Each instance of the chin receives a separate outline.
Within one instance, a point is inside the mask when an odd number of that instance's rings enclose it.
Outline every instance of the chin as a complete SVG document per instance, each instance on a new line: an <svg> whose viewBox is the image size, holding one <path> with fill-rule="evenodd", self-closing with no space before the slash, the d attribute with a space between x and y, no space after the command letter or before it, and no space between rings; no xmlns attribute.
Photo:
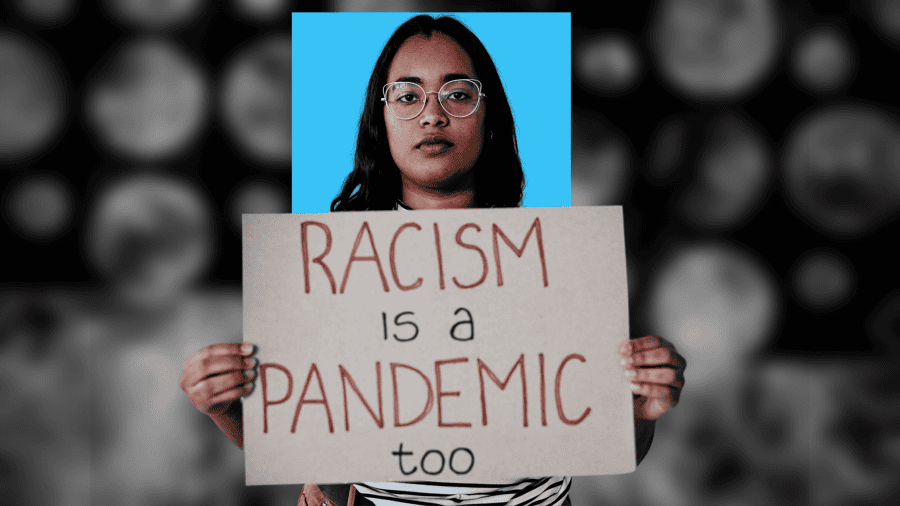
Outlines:
<svg viewBox="0 0 900 506"><path fill-rule="evenodd" d="M434 190L452 192L467 189L467 187L475 184L471 167L462 169L443 166L441 167L420 167L415 174L410 174L412 181L418 186Z"/></svg>

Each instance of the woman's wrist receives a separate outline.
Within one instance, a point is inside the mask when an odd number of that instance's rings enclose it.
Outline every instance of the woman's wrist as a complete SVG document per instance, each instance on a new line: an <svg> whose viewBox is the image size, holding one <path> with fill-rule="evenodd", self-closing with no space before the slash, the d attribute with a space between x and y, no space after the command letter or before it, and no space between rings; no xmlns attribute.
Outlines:
<svg viewBox="0 0 900 506"><path fill-rule="evenodd" d="M238 448L243 449L242 404L241 400L236 400L227 410L219 414L210 414L209 416L219 428Z"/></svg>
<svg viewBox="0 0 900 506"><path fill-rule="evenodd" d="M638 465L646 456L650 449L655 431L656 420L646 420L635 418L635 431L636 453L636 461Z"/></svg>

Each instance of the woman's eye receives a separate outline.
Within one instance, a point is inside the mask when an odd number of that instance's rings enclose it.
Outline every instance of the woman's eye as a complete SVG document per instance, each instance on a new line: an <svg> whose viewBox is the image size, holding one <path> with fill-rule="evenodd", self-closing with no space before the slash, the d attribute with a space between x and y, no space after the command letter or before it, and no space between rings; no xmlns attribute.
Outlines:
<svg viewBox="0 0 900 506"><path fill-rule="evenodd" d="M449 100L460 101L468 100L471 98L469 94L461 91L457 91L455 92L451 92L448 96Z"/></svg>
<svg viewBox="0 0 900 506"><path fill-rule="evenodd" d="M403 103L410 103L418 100L418 98L415 94L411 93L401 95L395 99L396 102Z"/></svg>

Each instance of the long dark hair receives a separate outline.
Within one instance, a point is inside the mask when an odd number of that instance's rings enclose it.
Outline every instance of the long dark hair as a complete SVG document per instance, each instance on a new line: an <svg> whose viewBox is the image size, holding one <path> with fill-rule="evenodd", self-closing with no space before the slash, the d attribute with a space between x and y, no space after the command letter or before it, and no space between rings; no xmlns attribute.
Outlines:
<svg viewBox="0 0 900 506"><path fill-rule="evenodd" d="M524 184L524 175L518 153L515 128L511 110L497 70L489 54L479 39L461 22L451 17L443 16L436 19L427 15L418 15L401 24L387 42L376 63L368 84L363 112L360 119L353 171L347 177L338 196L332 202L330 211L361 210L392 210L402 193L400 172L390 153L381 103L382 87L386 84L390 66L401 45L409 38L419 34L430 37L434 31L447 35L460 45L470 57L490 104L485 123L485 131L490 132L474 168L476 207L517 207L522 199Z"/></svg>

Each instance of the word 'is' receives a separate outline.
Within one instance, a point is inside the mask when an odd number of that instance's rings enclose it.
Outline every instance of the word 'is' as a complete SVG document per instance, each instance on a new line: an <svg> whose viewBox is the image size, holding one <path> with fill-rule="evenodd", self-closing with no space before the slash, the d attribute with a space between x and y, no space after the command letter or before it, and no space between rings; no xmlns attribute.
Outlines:
<svg viewBox="0 0 900 506"><path fill-rule="evenodd" d="M428 376L416 367L407 364L391 362L390 366L393 385L393 427L407 427L419 423L431 412L436 398L438 427L472 427L470 422L445 422L443 418L442 397L457 397L462 394L458 391L444 391L442 387L441 366L469 362L467 357L434 361L435 380L434 389ZM260 364L260 377L263 405L263 432L268 434L268 410L270 406L286 403L290 398L293 390L293 376L287 368L277 363ZM400 422L400 403L397 374L398 367L418 373L426 386L428 394L426 405L417 417L407 422ZM481 424L487 427L488 421L485 388L485 374L501 390L505 390L517 368L521 379L523 415L523 426L528 428L528 395L525 368L525 357L522 353L502 382L480 358L476 358L480 385ZM290 433L295 433L302 407L308 404L321 405L326 411L329 433L335 432L330 406L318 367L312 362L303 389L296 406ZM338 368L342 383L345 426L345 431L349 432L348 384L370 414L379 429L384 429L381 363L376 361L377 405L377 415L359 389L351 374L339 363ZM564 358L557 369L554 390L557 415L563 423L573 426L579 425L591 413L591 407L586 407L578 418L570 419L565 415L562 404L561 381L563 370L569 361L575 359L586 363L584 356L573 352ZM287 380L287 392L283 398L269 401L268 384L269 369L276 369L285 375ZM541 425L547 426L544 354L539 352ZM307 392L314 376L316 378L321 396L319 399L307 399Z"/></svg>
<svg viewBox="0 0 900 506"><path fill-rule="evenodd" d="M316 221L302 221L301 226L301 240L305 286L305 293L311 293L310 263L319 265L328 279L332 294L339 293L331 269L325 260L331 249L332 239L332 232L326 224ZM515 245L496 223L492 224L493 256L495 261L498 287L504 285L500 255L499 238L505 243L520 259L532 234L534 232L542 271L543 286L548 287L548 278L542 236L540 219L536 217L520 246ZM343 274L339 292L344 293L347 281L354 262L374 262L379 273L384 291L389 293L389 285L368 222L364 221L358 232ZM477 252L482 259L482 272L480 277L472 283L462 283L455 275L451 279L459 289L467 289L479 286L486 280L489 271L488 258L483 249L476 245L463 241L463 233L470 228L474 228L476 233L482 230L476 223L466 223L458 229L455 236L456 244L463 248ZM397 241L402 232L409 228L421 231L422 227L413 221L400 226L394 234L390 244L388 260L394 283L402 291L414 290L422 286L424 279L420 277L410 284L404 284L400 279L395 259ZM310 258L308 235L310 226L321 229L325 235L325 249L317 256ZM437 275L440 289L444 290L446 286L443 265L443 258L438 223L433 223L433 229L438 271ZM362 257L357 253L365 233L371 245L372 255Z"/></svg>

